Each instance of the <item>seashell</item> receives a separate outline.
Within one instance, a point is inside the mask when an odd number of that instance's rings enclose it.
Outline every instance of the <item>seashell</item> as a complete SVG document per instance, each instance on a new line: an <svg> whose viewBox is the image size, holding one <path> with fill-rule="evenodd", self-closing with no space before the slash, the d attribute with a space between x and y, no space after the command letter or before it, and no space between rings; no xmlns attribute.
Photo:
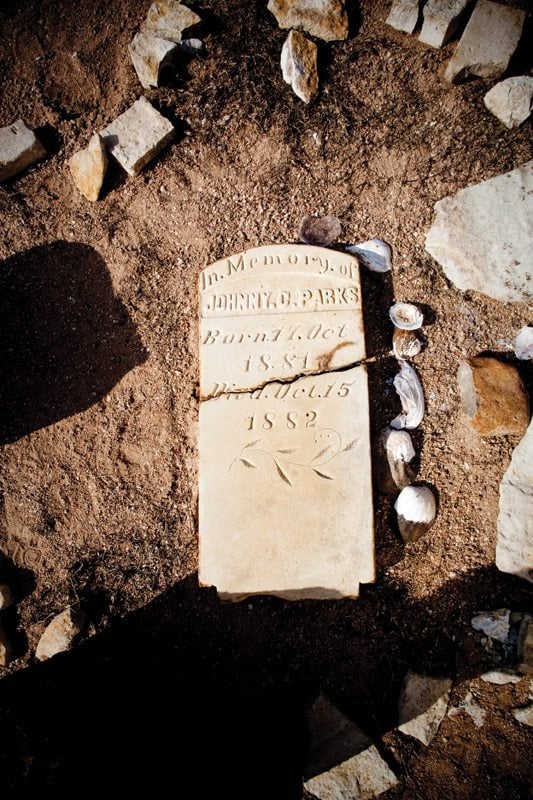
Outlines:
<svg viewBox="0 0 533 800"><path fill-rule="evenodd" d="M389 316L395 327L404 330L415 330L420 328L423 323L423 315L416 305L406 303L395 303L389 310Z"/></svg>
<svg viewBox="0 0 533 800"><path fill-rule="evenodd" d="M514 348L517 358L521 360L533 360L533 326L524 326L517 335L514 341Z"/></svg>
<svg viewBox="0 0 533 800"><path fill-rule="evenodd" d="M389 244L380 239L372 239L346 248L347 251L358 256L361 262L370 270L376 272L383 273L391 270L392 266L392 250Z"/></svg>
<svg viewBox="0 0 533 800"><path fill-rule="evenodd" d="M393 352L396 358L400 360L414 357L422 350L422 344L420 340L413 331L401 329L395 327L393 335Z"/></svg>
<svg viewBox="0 0 533 800"><path fill-rule="evenodd" d="M399 494L394 507L397 513L399 529L405 543L417 541L429 528L433 524L436 514L436 503L434 494L428 487L411 485L404 488Z"/></svg>
<svg viewBox="0 0 533 800"><path fill-rule="evenodd" d="M414 429L419 425L423 418L425 410L425 405L422 387L416 371L406 361L400 360L401 367L400 372L394 377L394 386L402 404L402 413L395 418L390 424L393 429Z"/></svg>
<svg viewBox="0 0 533 800"><path fill-rule="evenodd" d="M340 221L335 216L314 217L316 216L305 216L301 223L299 233L299 240L311 245L326 246L330 244L340 237L342 230Z"/></svg>
<svg viewBox="0 0 533 800"><path fill-rule="evenodd" d="M415 453L410 434L405 430L396 430L386 426L381 432L379 441L381 450L377 462L376 475L380 491L384 493L395 493L398 489L402 489L411 483L415 476L415 470L410 462L415 458Z"/></svg>

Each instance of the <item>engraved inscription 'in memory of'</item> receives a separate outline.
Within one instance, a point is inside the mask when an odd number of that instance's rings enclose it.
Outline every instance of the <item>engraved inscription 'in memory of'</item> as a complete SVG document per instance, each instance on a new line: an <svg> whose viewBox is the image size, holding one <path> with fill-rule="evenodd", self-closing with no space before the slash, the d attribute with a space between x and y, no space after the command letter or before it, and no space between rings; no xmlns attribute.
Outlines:
<svg viewBox="0 0 533 800"><path fill-rule="evenodd" d="M287 599L357 597L360 583L374 580L373 523L366 367L359 363L365 356L359 269L356 258L343 253L301 245L282 245L252 249L209 266L200 275L200 350L201 366L199 526L200 540L200 583L215 586L223 599L238 600L253 594L273 594Z"/></svg>

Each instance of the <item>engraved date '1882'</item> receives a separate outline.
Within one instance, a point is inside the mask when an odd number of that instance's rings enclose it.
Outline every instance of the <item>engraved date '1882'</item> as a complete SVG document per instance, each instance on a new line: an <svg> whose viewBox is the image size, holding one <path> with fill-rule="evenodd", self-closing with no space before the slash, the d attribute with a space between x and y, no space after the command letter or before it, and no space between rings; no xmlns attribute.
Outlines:
<svg viewBox="0 0 533 800"><path fill-rule="evenodd" d="M335 430L331 428L324 428L316 433L313 439L313 449L310 456L302 460L298 460L298 453L303 447L272 449L261 447L261 439L255 440L244 446L239 455L230 463L229 471L238 463L249 469L256 469L270 464L279 478L290 486L294 486L292 477L289 473L290 468L312 471L317 477L328 480L334 480L333 476L324 471L322 467L331 462L343 453L353 450L359 441L359 437L343 446L341 435Z"/></svg>

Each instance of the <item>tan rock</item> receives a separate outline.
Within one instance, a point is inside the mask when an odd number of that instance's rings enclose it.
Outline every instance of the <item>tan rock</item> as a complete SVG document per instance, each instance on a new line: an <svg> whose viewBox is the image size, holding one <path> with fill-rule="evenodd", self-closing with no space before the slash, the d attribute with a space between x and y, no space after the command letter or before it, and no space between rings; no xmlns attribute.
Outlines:
<svg viewBox="0 0 533 800"><path fill-rule="evenodd" d="M513 367L494 358L484 357L469 358L459 366L458 379L463 411L471 428L483 436L492 436L512 434L524 434L529 423L529 404L528 397L518 371Z"/></svg>
<svg viewBox="0 0 533 800"><path fill-rule="evenodd" d="M512 713L516 720L522 724L533 727L533 703L523 708L518 709L514 709Z"/></svg>
<svg viewBox="0 0 533 800"><path fill-rule="evenodd" d="M358 262L347 254L304 245L282 245L255 249L221 260L200 273L201 341L200 473L199 506L200 554L200 584L216 586L222 599L237 600L251 594L273 594L289 599L357 596L360 583L374 580L372 493L369 445L367 375L364 367L355 365L365 355Z"/></svg>
<svg viewBox="0 0 533 800"><path fill-rule="evenodd" d="M140 97L132 106L101 131L102 138L107 149L130 176L135 176L175 137L175 129L171 122L158 112L145 97Z"/></svg>
<svg viewBox="0 0 533 800"><path fill-rule="evenodd" d="M145 21L141 27L141 31L147 33L155 33L157 36L172 42L180 43L182 39L182 34L187 30L201 23L201 18L194 12L180 2L175 2L172 0L167 0L164 2L155 2L150 7Z"/></svg>
<svg viewBox="0 0 533 800"><path fill-rule="evenodd" d="M69 166L75 185L83 196L93 202L98 200L106 172L108 160L104 142L99 134L94 134L91 138L87 147L75 153L69 161Z"/></svg>
<svg viewBox="0 0 533 800"><path fill-rule="evenodd" d="M66 651L70 649L76 636L80 633L83 627L85 619L85 615L80 611L75 611L69 607L54 618L47 627L41 637L37 646L36 653L36 658L41 661L51 658L57 654Z"/></svg>
<svg viewBox="0 0 533 800"><path fill-rule="evenodd" d="M141 32L136 35L128 47L134 68L141 83L144 88L159 87L160 75L163 69L170 66L178 50L178 46L174 43L161 38L149 32Z"/></svg>
<svg viewBox="0 0 533 800"><path fill-rule="evenodd" d="M520 39L525 18L525 11L521 10L489 0L478 0L453 56L446 69L445 77L449 82L457 83L473 75L484 78L499 78L505 71Z"/></svg>
<svg viewBox="0 0 533 800"><path fill-rule="evenodd" d="M296 95L306 103L310 102L318 95L317 46L302 34L293 30L289 34L283 46L281 56L281 65L284 81L291 86Z"/></svg>
<svg viewBox="0 0 533 800"><path fill-rule="evenodd" d="M289 28L302 30L315 37L327 41L342 40L347 38L349 30L349 22L344 0L269 0L268 8L275 17L280 28L285 29Z"/></svg>
<svg viewBox="0 0 533 800"><path fill-rule="evenodd" d="M26 168L46 157L46 151L34 133L25 124L22 120L18 120L12 124L0 129L0 182L12 177Z"/></svg>

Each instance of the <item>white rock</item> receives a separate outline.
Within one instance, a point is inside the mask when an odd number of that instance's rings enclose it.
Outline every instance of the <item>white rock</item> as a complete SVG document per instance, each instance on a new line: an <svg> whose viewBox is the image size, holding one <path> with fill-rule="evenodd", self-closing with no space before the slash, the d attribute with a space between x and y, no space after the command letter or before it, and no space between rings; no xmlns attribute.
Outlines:
<svg viewBox="0 0 533 800"><path fill-rule="evenodd" d="M518 359L523 360L533 360L533 326L524 326L517 335L514 341L514 351Z"/></svg>
<svg viewBox="0 0 533 800"><path fill-rule="evenodd" d="M512 713L517 721L528 726L533 727L533 704L532 704L520 709L514 709Z"/></svg>
<svg viewBox="0 0 533 800"><path fill-rule="evenodd" d="M69 607L54 618L47 627L41 637L37 646L36 653L36 658L41 661L47 660L59 653L69 650L72 645L75 638L81 631L83 627L85 616L82 612L73 610Z"/></svg>
<svg viewBox="0 0 533 800"><path fill-rule="evenodd" d="M347 251L357 256L366 267L372 271L383 273L392 270L392 250L389 244L380 239L372 239L355 245L346 247Z"/></svg>
<svg viewBox="0 0 533 800"><path fill-rule="evenodd" d="M457 706L450 709L448 713L448 717L453 717L462 712L466 713L473 721L477 728L481 728L485 721L487 711L473 701L473 697L472 692L468 692L463 700Z"/></svg>
<svg viewBox="0 0 533 800"><path fill-rule="evenodd" d="M370 800L397 784L397 779L368 737L349 719L327 700L323 695L315 701L308 714L308 723L310 738L310 747L304 775L305 789L320 800Z"/></svg>
<svg viewBox="0 0 533 800"><path fill-rule="evenodd" d="M174 138L175 130L171 122L160 114L149 102L145 97L141 97L127 110L101 131L101 135L108 150L131 177L137 175L148 162L153 159L162 148Z"/></svg>
<svg viewBox="0 0 533 800"><path fill-rule="evenodd" d="M457 29L463 13L472 0L428 0L423 10L424 20L419 40L435 48L439 48L448 42Z"/></svg>
<svg viewBox="0 0 533 800"><path fill-rule="evenodd" d="M509 466L500 485L499 515L497 524L498 530L496 549L496 565L501 571L517 575L533 583L533 422L531 422L524 437L515 449Z"/></svg>
<svg viewBox="0 0 533 800"><path fill-rule="evenodd" d="M481 680L492 684L499 685L513 684L519 682L522 677L514 673L503 671L505 670L492 670L484 673L480 676Z"/></svg>
<svg viewBox="0 0 533 800"><path fill-rule="evenodd" d="M478 0L453 56L449 63L445 73L446 81L457 83L472 75L484 78L499 78L505 71L520 39L526 12L488 0Z"/></svg>
<svg viewBox="0 0 533 800"><path fill-rule="evenodd" d="M4 610L13 604L14 600L12 592L10 586L6 584L0 584L0 610Z"/></svg>
<svg viewBox="0 0 533 800"><path fill-rule="evenodd" d="M471 618L471 625L476 630L484 633L491 638L502 643L506 642L508 638L510 630L510 609L503 608L489 612L480 612Z"/></svg>
<svg viewBox="0 0 533 800"><path fill-rule="evenodd" d="M449 693L452 683L450 679L442 679L429 677L409 671L406 676L399 702L399 730L416 738L424 744L428 746L436 734L447 709Z"/></svg>
<svg viewBox="0 0 533 800"><path fill-rule="evenodd" d="M462 291L474 290L504 302L526 301L533 299L533 249L531 245L533 238L533 160L517 169L465 189L436 203L434 221L426 236L425 248L442 267L448 278Z"/></svg>
<svg viewBox="0 0 533 800"><path fill-rule="evenodd" d="M92 202L97 201L102 187L108 162L107 154L103 140L99 134L94 134L91 138L87 147L75 153L69 160L69 167L75 184L82 195Z"/></svg>
<svg viewBox="0 0 533 800"><path fill-rule="evenodd" d="M420 4L419 0L393 0L392 6L386 21L387 24L402 32L411 33L414 31L418 22L420 11Z"/></svg>
<svg viewBox="0 0 533 800"><path fill-rule="evenodd" d="M194 12L186 6L181 3L174 0L165 0L162 2L155 2L150 7L145 21L141 27L141 32L154 33L163 39L177 43L181 42L183 32L196 25L201 24L201 18Z"/></svg>
<svg viewBox="0 0 533 800"><path fill-rule="evenodd" d="M152 33L141 33L136 34L128 48L134 68L141 83L144 88L150 88L159 86L160 73L166 67L170 66L178 50L178 46L173 42L160 38Z"/></svg>
<svg viewBox="0 0 533 800"><path fill-rule="evenodd" d="M281 56L281 66L284 81L290 85L297 96L307 104L318 94L317 49L315 44L298 31L291 30L283 46Z"/></svg>
<svg viewBox="0 0 533 800"><path fill-rule="evenodd" d="M521 76L512 77L500 82L487 92L484 97L484 104L507 128L512 129L517 127L527 120L531 113L533 101L533 77Z"/></svg>
<svg viewBox="0 0 533 800"><path fill-rule="evenodd" d="M25 124L22 120L18 120L11 125L0 129L0 182L10 178L29 166L46 157L46 151L36 136Z"/></svg>

